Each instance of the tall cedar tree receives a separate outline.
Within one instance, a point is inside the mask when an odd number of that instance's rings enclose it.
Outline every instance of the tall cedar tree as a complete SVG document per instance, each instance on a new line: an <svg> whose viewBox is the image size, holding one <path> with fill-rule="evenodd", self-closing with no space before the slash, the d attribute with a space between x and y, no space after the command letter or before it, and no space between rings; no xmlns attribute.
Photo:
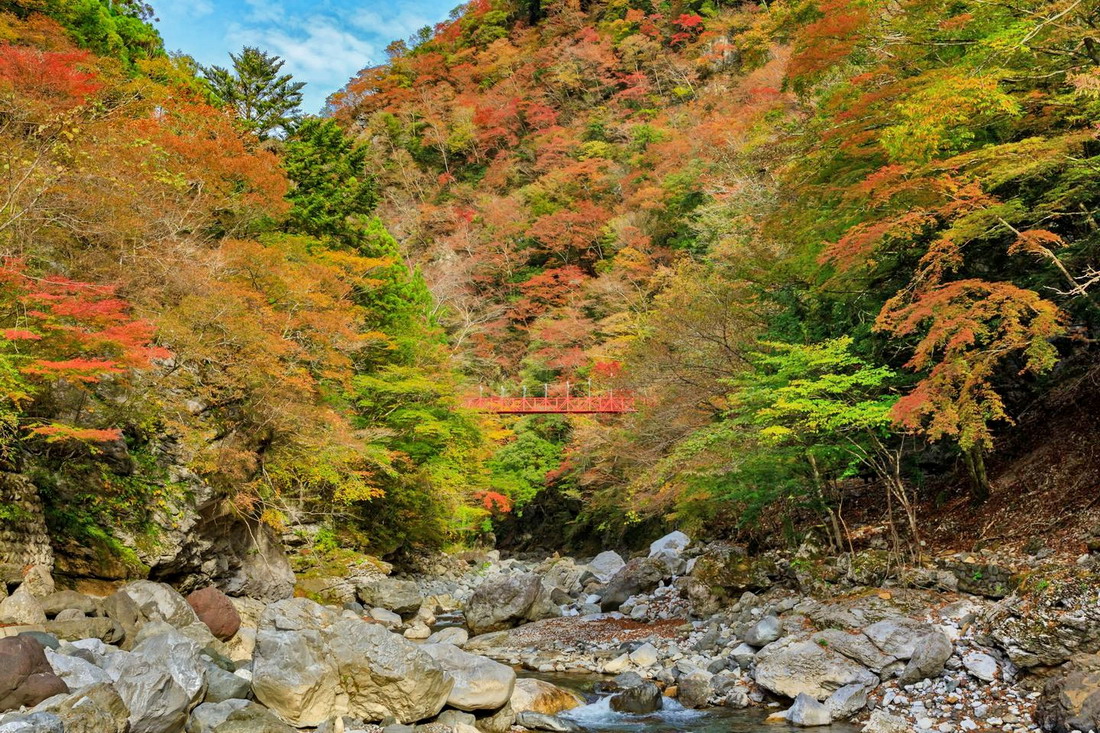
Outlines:
<svg viewBox="0 0 1100 733"><path fill-rule="evenodd" d="M216 97L224 104L234 109L245 127L263 140L279 132L285 132L299 116L304 82L294 82L290 74L279 74L285 62L280 58L254 47L245 47L240 54L231 54L232 70L217 66L205 67L202 72L210 84Z"/></svg>
<svg viewBox="0 0 1100 733"><path fill-rule="evenodd" d="M310 117L300 124L285 148L284 166L294 186L288 196L293 205L286 224L291 230L319 237L332 238L346 245L354 245L362 241L365 218L374 208L376 201L375 181L364 172L368 148L352 141L334 121Z"/></svg>

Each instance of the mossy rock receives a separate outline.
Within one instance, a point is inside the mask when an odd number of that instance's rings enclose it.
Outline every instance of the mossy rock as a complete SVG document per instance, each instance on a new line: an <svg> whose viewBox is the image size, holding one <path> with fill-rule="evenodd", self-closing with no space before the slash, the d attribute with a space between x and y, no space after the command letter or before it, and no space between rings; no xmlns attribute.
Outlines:
<svg viewBox="0 0 1100 733"><path fill-rule="evenodd" d="M150 568L142 562L134 550L124 545L117 539L103 532L87 533L80 541L71 538L62 541L55 549L55 573L63 577L76 578L92 578L108 580L128 580L148 578Z"/></svg>
<svg viewBox="0 0 1100 733"><path fill-rule="evenodd" d="M732 597L748 591L761 591L773 586L775 578L780 577L782 571L771 557L750 557L744 549L737 546L729 545L709 549L696 560L691 576L714 591Z"/></svg>

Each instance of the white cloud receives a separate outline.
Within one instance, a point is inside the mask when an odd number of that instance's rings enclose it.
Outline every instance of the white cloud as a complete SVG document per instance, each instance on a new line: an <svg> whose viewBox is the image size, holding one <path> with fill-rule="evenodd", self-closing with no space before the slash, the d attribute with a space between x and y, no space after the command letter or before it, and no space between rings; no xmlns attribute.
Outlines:
<svg viewBox="0 0 1100 733"><path fill-rule="evenodd" d="M377 55L377 46L341 28L333 19L316 16L290 26L278 28L238 27L231 30L230 40L239 46L248 45L257 46L286 59L286 69L299 80L332 88L343 83L358 70L370 64Z"/></svg>
<svg viewBox="0 0 1100 733"><path fill-rule="evenodd" d="M384 61L384 48L393 40L408 38L425 25L431 26L446 16L447 11L457 0L402 0L397 2L380 0L158 0L154 0L164 19L161 28L172 47L185 49L206 64L227 64L229 52L237 52L244 45L255 46L282 57L286 62L284 69L298 80L306 82L304 109L309 112L319 111L327 96L340 88L359 70Z"/></svg>

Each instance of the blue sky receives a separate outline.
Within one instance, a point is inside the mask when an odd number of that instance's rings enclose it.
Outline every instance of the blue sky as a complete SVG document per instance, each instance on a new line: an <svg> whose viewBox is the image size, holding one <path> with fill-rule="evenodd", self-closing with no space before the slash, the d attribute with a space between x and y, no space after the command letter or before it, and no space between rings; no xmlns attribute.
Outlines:
<svg viewBox="0 0 1100 733"><path fill-rule="evenodd" d="M433 25L446 17L461 0L415 0L409 1L347 0L152 0L160 21L157 25L168 50L186 52L203 64L229 65L228 52L238 51L245 45L257 46L286 59L284 69L305 83L303 111L310 113L319 112L326 97L343 86L359 69L385 61L384 50L391 40L407 38L424 25Z"/></svg>

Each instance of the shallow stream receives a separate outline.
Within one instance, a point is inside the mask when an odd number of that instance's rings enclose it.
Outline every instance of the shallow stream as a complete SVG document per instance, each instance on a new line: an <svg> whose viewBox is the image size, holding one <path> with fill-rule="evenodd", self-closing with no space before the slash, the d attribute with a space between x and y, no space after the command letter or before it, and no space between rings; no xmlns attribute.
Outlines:
<svg viewBox="0 0 1100 733"><path fill-rule="evenodd" d="M700 710L686 709L674 700L666 699L662 711L647 715L634 715L618 713L610 709L607 696L588 705L563 713L560 717L570 720L590 733L777 733L807 729L763 722L767 714L779 708L765 709L734 710L723 708ZM525 673L521 676L537 677L563 687L581 691L589 700L593 698L593 685L601 677L584 675ZM835 724L831 726L814 728L815 733L854 733L858 728L847 724Z"/></svg>

